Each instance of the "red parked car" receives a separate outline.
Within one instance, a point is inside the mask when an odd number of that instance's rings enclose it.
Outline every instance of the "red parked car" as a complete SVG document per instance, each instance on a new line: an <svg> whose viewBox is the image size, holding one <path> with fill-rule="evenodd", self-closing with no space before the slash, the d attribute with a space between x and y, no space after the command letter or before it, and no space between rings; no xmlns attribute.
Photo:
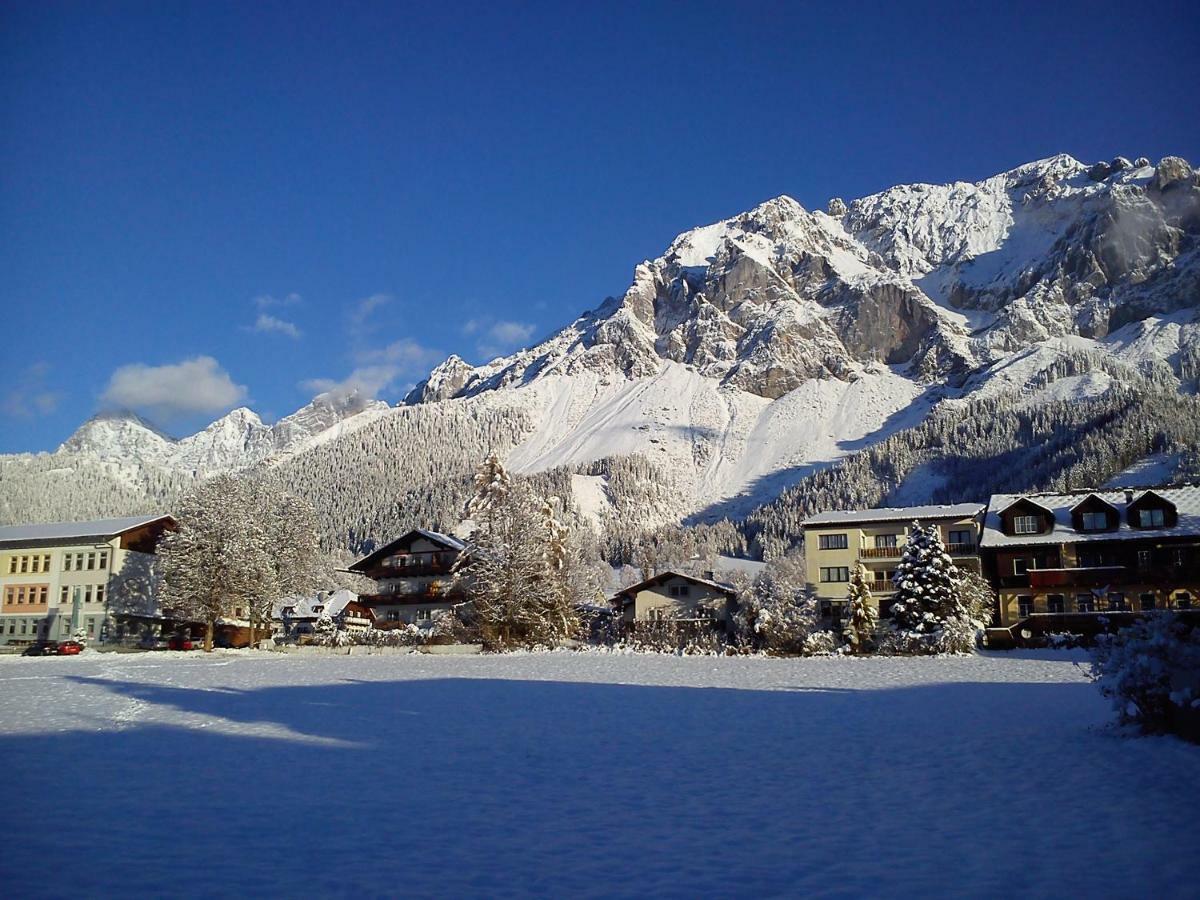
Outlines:
<svg viewBox="0 0 1200 900"><path fill-rule="evenodd" d="M59 642L57 649L57 655L78 655L83 649L83 645L75 640L70 640Z"/></svg>
<svg viewBox="0 0 1200 900"><path fill-rule="evenodd" d="M189 635L174 635L169 640L167 649L179 651L189 651L194 650L195 646Z"/></svg>

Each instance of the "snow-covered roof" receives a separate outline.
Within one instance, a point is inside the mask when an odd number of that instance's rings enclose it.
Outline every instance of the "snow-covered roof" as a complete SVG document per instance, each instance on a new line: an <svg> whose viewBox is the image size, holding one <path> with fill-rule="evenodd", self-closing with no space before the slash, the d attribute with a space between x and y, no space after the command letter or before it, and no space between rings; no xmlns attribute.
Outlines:
<svg viewBox="0 0 1200 900"><path fill-rule="evenodd" d="M1200 484L1170 488L1085 491L1058 494L994 495L988 505L980 543L981 547L1024 546L1086 541L1107 541L1123 539L1200 536ZM1001 528L1001 512L1021 499L1027 499L1053 514L1055 523L1051 532L1035 535L1006 535ZM1130 527L1127 515L1128 507L1148 493L1174 504L1178 515L1176 526L1153 529ZM1085 532L1074 530L1071 511L1084 499L1093 495L1102 499L1118 511L1120 525L1115 531Z"/></svg>
<svg viewBox="0 0 1200 900"><path fill-rule="evenodd" d="M923 520L949 518L959 519L978 515L985 509L984 503L960 503L947 505L935 505L857 510L828 511L808 517L803 523L803 527L860 524L867 524L881 522Z"/></svg>
<svg viewBox="0 0 1200 900"><path fill-rule="evenodd" d="M357 600L357 595L352 591L345 589L341 589L328 596L320 594L311 597L289 598L277 603L276 618L281 618L283 608L291 608L290 619L316 618L323 614L335 616L341 613L349 603Z"/></svg>
<svg viewBox="0 0 1200 900"><path fill-rule="evenodd" d="M707 586L726 594L736 594L736 589L733 585L674 571L664 571L638 583L625 588L617 592L616 598L627 598L648 587L673 578L680 578L698 584Z"/></svg>
<svg viewBox="0 0 1200 900"><path fill-rule="evenodd" d="M145 525L162 520L171 520L169 515L154 515L104 519L87 521L8 526L0 527L0 545L8 545L35 542L98 539L107 539Z"/></svg>
<svg viewBox="0 0 1200 900"><path fill-rule="evenodd" d="M378 560L390 554L396 546L409 541L415 536L419 536L448 549L460 551L466 549L466 544L458 538L438 532L421 528L416 528L407 532L352 564L348 567L350 571L363 571Z"/></svg>

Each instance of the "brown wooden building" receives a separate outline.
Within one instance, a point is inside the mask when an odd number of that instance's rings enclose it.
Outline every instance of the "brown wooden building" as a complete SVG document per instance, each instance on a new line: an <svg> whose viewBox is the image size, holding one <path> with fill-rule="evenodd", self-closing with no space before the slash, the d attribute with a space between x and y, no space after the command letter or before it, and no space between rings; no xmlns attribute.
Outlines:
<svg viewBox="0 0 1200 900"><path fill-rule="evenodd" d="M987 510L980 545L985 573L998 591L997 625L1034 634L1056 631L1095 632L1149 609L1191 610L1200 596L1200 485L1167 488L1102 490L1066 493L992 496Z"/></svg>
<svg viewBox="0 0 1200 900"><path fill-rule="evenodd" d="M375 627L383 629L411 624L422 626L430 624L436 611L449 609L465 601L465 593L455 582L453 568L461 555L466 551L466 545L457 538L424 529L414 529L354 563L348 568L373 580L377 586L374 593L361 595L359 601L373 612Z"/></svg>

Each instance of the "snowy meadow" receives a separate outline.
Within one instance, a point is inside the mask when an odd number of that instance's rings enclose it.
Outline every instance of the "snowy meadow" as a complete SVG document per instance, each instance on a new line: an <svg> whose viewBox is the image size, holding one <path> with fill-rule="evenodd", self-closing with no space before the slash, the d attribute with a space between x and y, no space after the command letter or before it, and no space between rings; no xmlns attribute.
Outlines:
<svg viewBox="0 0 1200 900"><path fill-rule="evenodd" d="M782 659L555 653L471 657L393 656L292 657L270 654L86 654L79 658L0 658L0 748L9 792L3 882L7 896L123 895L706 896L1194 896L1200 875L1197 855L1200 748L1172 738L1130 738L1113 729L1109 704L1088 680L1082 655L1048 651L949 658Z"/></svg>

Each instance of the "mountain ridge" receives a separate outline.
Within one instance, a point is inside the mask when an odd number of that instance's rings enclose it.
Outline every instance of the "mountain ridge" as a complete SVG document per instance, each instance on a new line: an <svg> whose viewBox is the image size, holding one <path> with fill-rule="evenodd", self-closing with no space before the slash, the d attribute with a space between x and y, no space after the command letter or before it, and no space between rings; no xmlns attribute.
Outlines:
<svg viewBox="0 0 1200 900"><path fill-rule="evenodd" d="M197 434L175 441L132 420L91 419L57 451L65 461L84 458L198 476L268 464L296 472L315 448L334 444L344 449L351 472L376 466L378 452L436 454L437 447L388 446L402 432L410 443L428 429L466 428L464 416L510 422L496 437L514 471L528 474L564 469L581 473L598 460L639 455L660 472L668 495L645 514L648 524L694 515L704 508L739 517L811 473L924 420L937 407L1008 392L1027 404L1097 395L1124 381L1194 393L1200 363L1200 176L1178 157L1087 165L1062 153L971 183L900 185L847 203L834 197L825 211L811 211L784 194L742 213L680 233L659 256L638 263L626 292L579 316L542 342L477 366L451 354L394 408L362 396L324 394L271 427L247 409L234 410ZM447 478L432 454L419 479ZM590 497L605 496L605 484L587 482ZM455 448L482 454L489 446Z"/></svg>

